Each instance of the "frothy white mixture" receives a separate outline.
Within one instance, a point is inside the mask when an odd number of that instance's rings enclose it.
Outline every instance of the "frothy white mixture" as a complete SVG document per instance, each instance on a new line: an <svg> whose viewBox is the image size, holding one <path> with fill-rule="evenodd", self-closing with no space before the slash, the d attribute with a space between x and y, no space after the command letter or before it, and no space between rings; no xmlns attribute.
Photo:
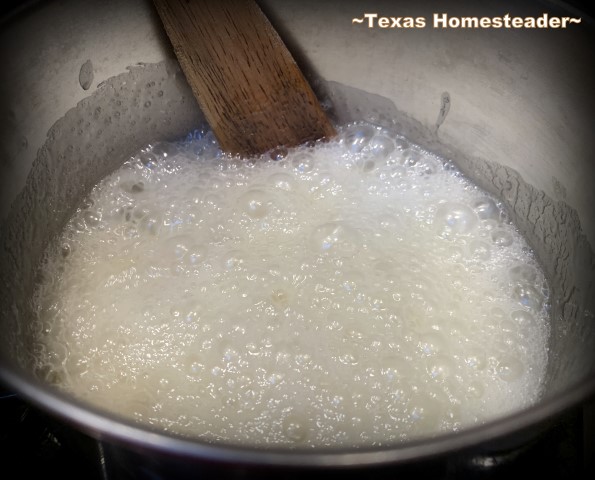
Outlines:
<svg viewBox="0 0 595 480"><path fill-rule="evenodd" d="M90 403L163 430L213 441L294 447L386 444L470 426L534 402L539 395L547 358L547 284L529 248L494 200L464 178L453 166L386 131L366 123L342 128L338 141L292 150L281 159L237 160L221 155L210 133L197 132L182 143L150 145L99 185L69 223L58 246L48 256L38 297L38 373Z"/></svg>

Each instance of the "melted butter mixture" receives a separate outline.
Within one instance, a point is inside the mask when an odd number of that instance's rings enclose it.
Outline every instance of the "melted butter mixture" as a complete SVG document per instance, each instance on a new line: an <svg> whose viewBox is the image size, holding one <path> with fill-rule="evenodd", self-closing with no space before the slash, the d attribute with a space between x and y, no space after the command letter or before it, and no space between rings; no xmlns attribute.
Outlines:
<svg viewBox="0 0 595 480"><path fill-rule="evenodd" d="M343 127L337 141L291 150L281 159L238 160L222 155L210 133L196 132L183 142L149 146L98 185L72 218L56 246L48 253L37 298L37 370L39 375L92 404L160 430L216 442L297 447L384 445L474 425L533 403L539 395L547 359L547 283L530 249L495 200L464 178L453 166L385 130L366 123Z"/></svg>

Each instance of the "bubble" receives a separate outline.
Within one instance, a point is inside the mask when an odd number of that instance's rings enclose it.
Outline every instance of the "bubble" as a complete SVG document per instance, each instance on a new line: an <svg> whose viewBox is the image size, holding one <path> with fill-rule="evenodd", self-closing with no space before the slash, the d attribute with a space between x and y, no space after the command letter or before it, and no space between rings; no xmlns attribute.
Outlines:
<svg viewBox="0 0 595 480"><path fill-rule="evenodd" d="M231 346L227 345L221 350L223 351L222 360L227 363L229 363L236 362L240 357L240 356L237 350Z"/></svg>
<svg viewBox="0 0 595 480"><path fill-rule="evenodd" d="M143 166L149 169L155 169L158 165L158 160L154 154L148 151L141 151L143 152L139 153L137 157Z"/></svg>
<svg viewBox="0 0 595 480"><path fill-rule="evenodd" d="M433 357L428 361L426 369L431 378L437 380L443 380L453 374L454 368L454 364L453 360L449 357L444 355L438 355Z"/></svg>
<svg viewBox="0 0 595 480"><path fill-rule="evenodd" d="M395 145L392 139L383 135L377 135L369 141L368 148L372 156L379 159L383 159L388 157L395 149Z"/></svg>
<svg viewBox="0 0 595 480"><path fill-rule="evenodd" d="M310 172L314 169L315 165L315 161L313 156L308 153L303 152L296 154L293 158L291 162L294 169L299 173L306 173Z"/></svg>
<svg viewBox="0 0 595 480"><path fill-rule="evenodd" d="M210 211L216 212L222 209L226 205L226 201L223 195L216 193L209 193L204 196L203 201L205 206L209 208ZM257 204L251 205L248 202L241 206L246 209L250 210L250 208L257 208Z"/></svg>
<svg viewBox="0 0 595 480"><path fill-rule="evenodd" d="M90 210L88 210L84 213L83 217L86 224L87 225L93 227L93 226L97 226L101 221L101 214L98 212Z"/></svg>
<svg viewBox="0 0 595 480"><path fill-rule="evenodd" d="M295 363L299 366L303 368L311 366L313 362L312 357L309 353L297 353L294 358Z"/></svg>
<svg viewBox="0 0 595 480"><path fill-rule="evenodd" d="M139 181L135 183L130 187L130 192L133 193L140 193L144 191L145 187L144 182L140 181Z"/></svg>
<svg viewBox="0 0 595 480"><path fill-rule="evenodd" d="M536 337L536 332L538 332L540 327L539 323L534 316L530 313L526 311L522 310L518 310L511 313L510 318L517 326L518 331L520 336L524 338L528 338L532 340Z"/></svg>
<svg viewBox="0 0 595 480"><path fill-rule="evenodd" d="M281 307L285 307L289 304L290 298L290 294L285 290L281 288L273 290L271 294L271 299L272 303Z"/></svg>
<svg viewBox="0 0 595 480"><path fill-rule="evenodd" d="M363 332L359 329L348 323L350 322L346 322L345 327L343 331L343 335L346 340L351 341L357 341L361 340L365 337L364 336Z"/></svg>
<svg viewBox="0 0 595 480"><path fill-rule="evenodd" d="M195 323L201 319L204 313L204 307L201 303L193 302L192 306L188 307L181 317L184 322L190 324Z"/></svg>
<svg viewBox="0 0 595 480"><path fill-rule="evenodd" d="M499 229L492 231L490 235L492 240L496 245L501 246L510 246L513 242L513 238L511 233L505 230Z"/></svg>
<svg viewBox="0 0 595 480"><path fill-rule="evenodd" d="M243 194L238 200L238 202L244 212L248 214L251 217L257 219L261 218L267 215L270 207L270 197L263 191L254 189Z"/></svg>
<svg viewBox="0 0 595 480"><path fill-rule="evenodd" d="M388 381L398 380L402 380L410 377L415 372L415 368L405 358L397 356L389 356L381 359L380 366L381 364L381 373Z"/></svg>
<svg viewBox="0 0 595 480"><path fill-rule="evenodd" d="M376 168L376 164L373 160L365 159L367 158L357 159L356 164L359 170L364 173L368 173L374 171Z"/></svg>
<svg viewBox="0 0 595 480"><path fill-rule="evenodd" d="M423 355L434 355L444 350L446 342L444 337L441 333L437 332L428 332L420 335L419 334L418 347Z"/></svg>
<svg viewBox="0 0 595 480"><path fill-rule="evenodd" d="M487 361L485 351L479 348L475 347L470 347L465 349L464 360L465 364L473 369L479 370L483 370L487 365Z"/></svg>
<svg viewBox="0 0 595 480"><path fill-rule="evenodd" d="M493 219L494 220L498 220L500 217L500 211L498 207L495 202L491 199L487 197L484 197L473 202L473 209L479 218L483 220Z"/></svg>
<svg viewBox="0 0 595 480"><path fill-rule="evenodd" d="M275 359L276 357L276 362L278 366L288 366L292 363L293 359L293 357L292 352L290 348L284 349L286 348L281 348L276 354Z"/></svg>
<svg viewBox="0 0 595 480"><path fill-rule="evenodd" d="M532 315L528 312L520 310L518 310L513 312L512 311L511 316L512 320L520 325L528 324L531 325L535 323L535 319L533 315Z"/></svg>
<svg viewBox="0 0 595 480"><path fill-rule="evenodd" d="M351 153L357 153L361 152L375 135L376 131L371 125L355 125L348 128L343 135L341 141L345 146L346 149Z"/></svg>
<svg viewBox="0 0 595 480"><path fill-rule="evenodd" d="M344 291L349 292L355 292L359 286L363 285L364 281L364 276L361 272L352 270L346 272L341 275L339 282Z"/></svg>
<svg viewBox="0 0 595 480"><path fill-rule="evenodd" d="M208 248L204 245L192 245L187 250L185 258L188 263L192 265L197 265L203 262L206 257L208 252Z"/></svg>
<svg viewBox="0 0 595 480"><path fill-rule="evenodd" d="M192 237L188 235L178 235L168 239L164 242L166 254L166 261L177 261L183 259L189 251L190 246L194 244L194 241Z"/></svg>
<svg viewBox="0 0 595 480"><path fill-rule="evenodd" d="M245 347L247 352L252 356L257 356L261 354L261 348L257 345L254 343L247 343Z"/></svg>
<svg viewBox="0 0 595 480"><path fill-rule="evenodd" d="M61 246L60 252L62 256L64 258L70 255L72 251L72 246L68 243L63 243Z"/></svg>
<svg viewBox="0 0 595 480"><path fill-rule="evenodd" d="M423 174L428 175L432 175L436 173L440 170L441 166L440 162L437 159L429 157L424 160L424 161L422 165L421 164Z"/></svg>
<svg viewBox="0 0 595 480"><path fill-rule="evenodd" d="M283 380L285 376L285 374L277 373L271 373L267 378L267 382L269 385L274 386L280 384Z"/></svg>
<svg viewBox="0 0 595 480"><path fill-rule="evenodd" d="M517 265L513 267L509 270L510 277L513 282L518 283L529 285L535 285L537 281L537 270L533 267L529 265L523 264L521 265Z"/></svg>
<svg viewBox="0 0 595 480"><path fill-rule="evenodd" d="M463 248L457 245L453 245L448 247L445 253L446 258L454 262L457 262L462 260L464 256L464 253Z"/></svg>
<svg viewBox="0 0 595 480"><path fill-rule="evenodd" d="M144 182L136 180L135 178L125 178L121 180L120 186L122 190L128 193L134 194L138 194L144 191Z"/></svg>
<svg viewBox="0 0 595 480"><path fill-rule="evenodd" d="M490 319L494 319L498 321L500 321L504 320L506 315L502 308L498 307L494 307L490 309L489 313L489 317Z"/></svg>
<svg viewBox="0 0 595 480"><path fill-rule="evenodd" d="M391 419L396 422L402 423L404 418L408 415L402 399L403 394L402 391L397 390L392 392L392 398L388 401L388 405L386 407L386 411Z"/></svg>
<svg viewBox="0 0 595 480"><path fill-rule="evenodd" d="M295 189L296 185L295 181L291 175L284 173L275 173L269 177L269 182L276 188L285 191L292 191Z"/></svg>
<svg viewBox="0 0 595 480"><path fill-rule="evenodd" d="M145 232L153 236L158 236L163 226L163 222L162 218L158 215L154 214L150 214L142 218L140 223L140 227L141 231Z"/></svg>
<svg viewBox="0 0 595 480"><path fill-rule="evenodd" d="M518 330L517 322L510 318L505 318L500 321L500 330L505 333L516 333Z"/></svg>
<svg viewBox="0 0 595 480"><path fill-rule="evenodd" d="M459 234L466 234L472 231L476 226L478 222L476 214L466 205L454 202L446 202L439 206L434 217L434 224L442 231L451 232Z"/></svg>
<svg viewBox="0 0 595 480"><path fill-rule="evenodd" d="M490 247L487 243L480 241L473 241L470 245L469 249L472 258L476 260L485 261L489 260L491 256L491 251Z"/></svg>
<svg viewBox="0 0 595 480"><path fill-rule="evenodd" d="M514 357L508 357L503 359L498 363L497 370L498 377L507 382L512 382L518 380L523 375L524 371L524 366L522 362L518 359Z"/></svg>
<svg viewBox="0 0 595 480"><path fill-rule="evenodd" d="M425 433L435 429L440 422L443 411L443 408L437 400L433 398L428 394L422 393L416 393L411 398L408 409L409 419L412 423L416 432L419 433Z"/></svg>
<svg viewBox="0 0 595 480"><path fill-rule="evenodd" d="M394 141L397 150L402 152L403 151L407 150L412 145L405 139L400 137L396 137Z"/></svg>
<svg viewBox="0 0 595 480"><path fill-rule="evenodd" d="M339 362L345 365L352 366L357 365L359 360L359 357L355 351L351 351L353 352L345 352L341 353L338 357Z"/></svg>
<svg viewBox="0 0 595 480"><path fill-rule="evenodd" d="M351 256L355 254L360 250L362 242L361 236L357 230L341 222L331 222L317 226L310 238L310 242L315 252L322 253L330 253L342 256Z"/></svg>
<svg viewBox="0 0 595 480"><path fill-rule="evenodd" d="M476 381L471 381L466 387L466 392L470 397L479 399L483 397L485 392L485 388L480 382Z"/></svg>
<svg viewBox="0 0 595 480"><path fill-rule="evenodd" d="M387 214L379 216L379 226L381 229L393 232L396 232L400 230L402 226L402 223L398 216Z"/></svg>
<svg viewBox="0 0 595 480"><path fill-rule="evenodd" d="M406 190L411 187L406 178L407 176L407 172L406 168L401 165L389 164L390 168L389 175L393 182L399 182L395 186L402 190L402 191ZM391 161L389 160L387 163Z"/></svg>
<svg viewBox="0 0 595 480"><path fill-rule="evenodd" d="M193 186L187 190L186 196L188 199L189 204L197 205L200 204L201 199L203 195L203 190L197 186Z"/></svg>
<svg viewBox="0 0 595 480"><path fill-rule="evenodd" d="M75 218L72 222L72 226L76 232L81 233L79 232L84 232L87 228L87 227L83 218Z"/></svg>
<svg viewBox="0 0 595 480"><path fill-rule="evenodd" d="M269 156L272 160L277 161L279 161L287 157L288 153L289 153L286 147L281 147L273 150L269 152Z"/></svg>
<svg viewBox="0 0 595 480"><path fill-rule="evenodd" d="M525 285L516 285L513 290L513 297L522 305L538 312L542 307L544 299L541 293L537 291L534 287Z"/></svg>
<svg viewBox="0 0 595 480"><path fill-rule="evenodd" d="M410 148L406 150L404 150L402 155L403 165L406 167L412 167L416 166L419 162L421 158L421 157L420 153Z"/></svg>
<svg viewBox="0 0 595 480"><path fill-rule="evenodd" d="M170 308L170 314L175 318L180 318L182 313L182 308L184 308L177 305L172 305Z"/></svg>
<svg viewBox="0 0 595 480"><path fill-rule="evenodd" d="M199 355L193 353L188 355L184 359L184 370L190 375L200 375L204 372L205 366L205 360Z"/></svg>
<svg viewBox="0 0 595 480"><path fill-rule="evenodd" d="M232 250L225 255L222 262L225 269L230 270L235 270L237 271L242 269L245 262L245 253L240 250Z"/></svg>
<svg viewBox="0 0 595 480"><path fill-rule="evenodd" d="M283 431L286 437L293 442L303 442L306 438L308 434L306 423L300 418L293 415L289 415L283 422Z"/></svg>
<svg viewBox="0 0 595 480"><path fill-rule="evenodd" d="M178 147L173 143L165 142L161 142L156 144L152 148L152 152L155 156L160 157L166 158L174 155L178 152Z"/></svg>

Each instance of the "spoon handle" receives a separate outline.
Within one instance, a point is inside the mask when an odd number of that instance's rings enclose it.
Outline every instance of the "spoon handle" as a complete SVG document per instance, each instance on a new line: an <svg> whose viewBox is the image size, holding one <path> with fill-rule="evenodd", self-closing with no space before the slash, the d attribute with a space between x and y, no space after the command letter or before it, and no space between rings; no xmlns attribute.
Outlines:
<svg viewBox="0 0 595 480"><path fill-rule="evenodd" d="M281 146L292 147L306 142L334 136L335 131L307 81L281 39L254 0L153 0L181 66L199 104L222 149L227 152L246 156L261 154Z"/></svg>

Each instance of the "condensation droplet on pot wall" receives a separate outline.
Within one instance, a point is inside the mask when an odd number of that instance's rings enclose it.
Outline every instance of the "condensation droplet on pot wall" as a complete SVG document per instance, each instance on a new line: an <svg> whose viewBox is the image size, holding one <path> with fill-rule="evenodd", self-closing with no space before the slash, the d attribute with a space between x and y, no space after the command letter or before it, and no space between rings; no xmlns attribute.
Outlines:
<svg viewBox="0 0 595 480"><path fill-rule="evenodd" d="M91 61L92 60L88 60L82 64L79 73L79 84L83 90L88 90L92 83L94 78L93 65Z"/></svg>

